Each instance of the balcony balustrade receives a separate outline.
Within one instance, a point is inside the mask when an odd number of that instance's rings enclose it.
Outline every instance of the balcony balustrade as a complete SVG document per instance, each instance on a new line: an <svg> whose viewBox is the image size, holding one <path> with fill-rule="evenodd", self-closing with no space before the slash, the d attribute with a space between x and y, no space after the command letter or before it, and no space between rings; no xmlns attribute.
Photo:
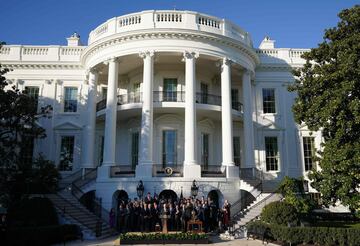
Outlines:
<svg viewBox="0 0 360 246"><path fill-rule="evenodd" d="M153 103L172 102L185 102L185 91L153 91ZM221 106L221 96L203 93L196 93L196 103ZM122 105L136 103L142 103L142 93L138 92L134 93L131 93L118 95L118 105ZM96 106L96 110L99 111L106 108L106 99L102 99L104 100L99 101ZM242 103L235 101L232 104L232 108L237 111L242 112Z"/></svg>

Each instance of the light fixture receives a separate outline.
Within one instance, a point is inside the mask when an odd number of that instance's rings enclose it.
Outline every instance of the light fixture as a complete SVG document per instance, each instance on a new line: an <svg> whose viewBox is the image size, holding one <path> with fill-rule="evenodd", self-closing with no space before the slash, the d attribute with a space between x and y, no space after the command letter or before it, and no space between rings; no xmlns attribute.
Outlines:
<svg viewBox="0 0 360 246"><path fill-rule="evenodd" d="M191 187L191 194L194 198L198 195L198 191L199 187L196 185L196 181L194 180Z"/></svg>
<svg viewBox="0 0 360 246"><path fill-rule="evenodd" d="M142 180L140 180L137 186L137 194L140 200L141 199L142 199L144 192L144 186Z"/></svg>

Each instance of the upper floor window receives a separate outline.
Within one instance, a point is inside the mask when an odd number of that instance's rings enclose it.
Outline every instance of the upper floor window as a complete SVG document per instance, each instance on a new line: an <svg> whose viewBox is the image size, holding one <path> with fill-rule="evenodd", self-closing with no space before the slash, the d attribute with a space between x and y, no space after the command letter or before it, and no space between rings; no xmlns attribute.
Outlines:
<svg viewBox="0 0 360 246"><path fill-rule="evenodd" d="M263 100L263 113L276 113L275 95L275 89L271 88L264 88L263 90L262 88Z"/></svg>
<svg viewBox="0 0 360 246"><path fill-rule="evenodd" d="M313 163L314 160L313 160L315 152L314 141L314 137L303 137L303 145L304 159L304 163L305 171L309 171L313 169L314 168Z"/></svg>
<svg viewBox="0 0 360 246"><path fill-rule="evenodd" d="M232 105L232 109L236 110L240 110L239 95L239 90L237 89L231 89L231 97Z"/></svg>
<svg viewBox="0 0 360 246"><path fill-rule="evenodd" d="M279 161L278 146L277 137L265 137L265 144L266 164L266 170L269 171L278 171L279 167Z"/></svg>
<svg viewBox="0 0 360 246"><path fill-rule="evenodd" d="M61 138L61 142L60 157L59 170L64 171L70 171L73 169L73 165L74 149L75 137L73 136L62 136Z"/></svg>
<svg viewBox="0 0 360 246"><path fill-rule="evenodd" d="M208 167L209 163L209 134L205 133L201 133L201 163L204 167L206 169Z"/></svg>
<svg viewBox="0 0 360 246"><path fill-rule="evenodd" d="M138 161L139 157L138 152L139 154L139 140L140 142L139 132L133 132L131 136L131 164L133 169L135 169L136 165L138 165Z"/></svg>
<svg viewBox="0 0 360 246"><path fill-rule="evenodd" d="M26 86L25 89L26 94L30 96L34 101L34 110L37 111L38 102L39 92L39 87L35 86Z"/></svg>
<svg viewBox="0 0 360 246"><path fill-rule="evenodd" d="M234 136L233 139L233 152L234 162L236 166L240 166L241 164L241 152L240 141L240 137L238 136Z"/></svg>
<svg viewBox="0 0 360 246"><path fill-rule="evenodd" d="M209 103L208 102L208 85L204 83L201 83L200 86L201 94L200 103L205 104Z"/></svg>
<svg viewBox="0 0 360 246"><path fill-rule="evenodd" d="M163 90L163 101L171 101L176 102L177 100L177 85L178 83L176 78L172 79L173 78L166 78L164 79Z"/></svg>
<svg viewBox="0 0 360 246"><path fill-rule="evenodd" d="M64 92L64 112L77 112L77 97L78 89L75 87L65 87Z"/></svg>
<svg viewBox="0 0 360 246"><path fill-rule="evenodd" d="M102 87L102 99L107 99L107 87Z"/></svg>
<svg viewBox="0 0 360 246"><path fill-rule="evenodd" d="M139 83L134 83L133 86L133 100L135 103L140 102L140 92L141 84Z"/></svg>

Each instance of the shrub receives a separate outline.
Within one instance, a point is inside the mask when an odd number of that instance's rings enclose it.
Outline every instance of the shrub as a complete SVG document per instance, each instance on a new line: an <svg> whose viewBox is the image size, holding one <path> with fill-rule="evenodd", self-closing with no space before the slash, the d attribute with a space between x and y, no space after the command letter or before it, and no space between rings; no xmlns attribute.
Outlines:
<svg viewBox="0 0 360 246"><path fill-rule="evenodd" d="M58 218L55 210L51 202L48 198L35 197L30 199L24 199L18 206L10 208L8 214L8 220L11 226L39 226L58 225Z"/></svg>
<svg viewBox="0 0 360 246"><path fill-rule="evenodd" d="M346 245L353 246L360 245L360 229L356 228L339 228L317 227L290 227L278 225L269 224L258 221L249 223L247 227L248 231L253 230L269 230L274 240L284 242L282 243L301 244L329 245Z"/></svg>
<svg viewBox="0 0 360 246"><path fill-rule="evenodd" d="M54 225L56 226L36 227L27 227L9 228L6 234L6 239L0 239L0 243L3 240L8 240L2 245L48 245L76 239L80 237L80 228L76 225Z"/></svg>
<svg viewBox="0 0 360 246"><path fill-rule="evenodd" d="M270 203L263 208L261 215L261 220L268 223L280 225L297 224L299 219L298 220L298 215L296 209L291 205L285 202L275 201L277 202L274 202Z"/></svg>

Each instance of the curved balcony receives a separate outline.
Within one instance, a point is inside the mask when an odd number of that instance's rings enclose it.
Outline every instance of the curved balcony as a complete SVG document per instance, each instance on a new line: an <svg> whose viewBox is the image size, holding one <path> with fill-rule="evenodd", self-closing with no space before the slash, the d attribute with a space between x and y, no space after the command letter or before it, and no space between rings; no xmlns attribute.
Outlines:
<svg viewBox="0 0 360 246"><path fill-rule="evenodd" d="M153 103L170 102L185 102L185 91L153 91ZM201 104L214 105L221 106L221 96L204 93L196 93L196 103ZM142 93L138 92L130 93L118 95L118 105L122 105L136 103L142 103ZM242 103L237 101L233 101L232 104L232 109L237 111L242 112ZM102 99L104 100L99 101L96 106L96 110L98 111L102 110L106 108L106 99Z"/></svg>
<svg viewBox="0 0 360 246"><path fill-rule="evenodd" d="M227 20L196 12L190 11L164 10L149 10L112 18L99 26L90 33L88 43L89 45L100 39L116 34L124 33L132 31L136 31L154 29L180 29L205 32L225 36L236 40L250 47L253 46L251 38L249 34L241 28Z"/></svg>

